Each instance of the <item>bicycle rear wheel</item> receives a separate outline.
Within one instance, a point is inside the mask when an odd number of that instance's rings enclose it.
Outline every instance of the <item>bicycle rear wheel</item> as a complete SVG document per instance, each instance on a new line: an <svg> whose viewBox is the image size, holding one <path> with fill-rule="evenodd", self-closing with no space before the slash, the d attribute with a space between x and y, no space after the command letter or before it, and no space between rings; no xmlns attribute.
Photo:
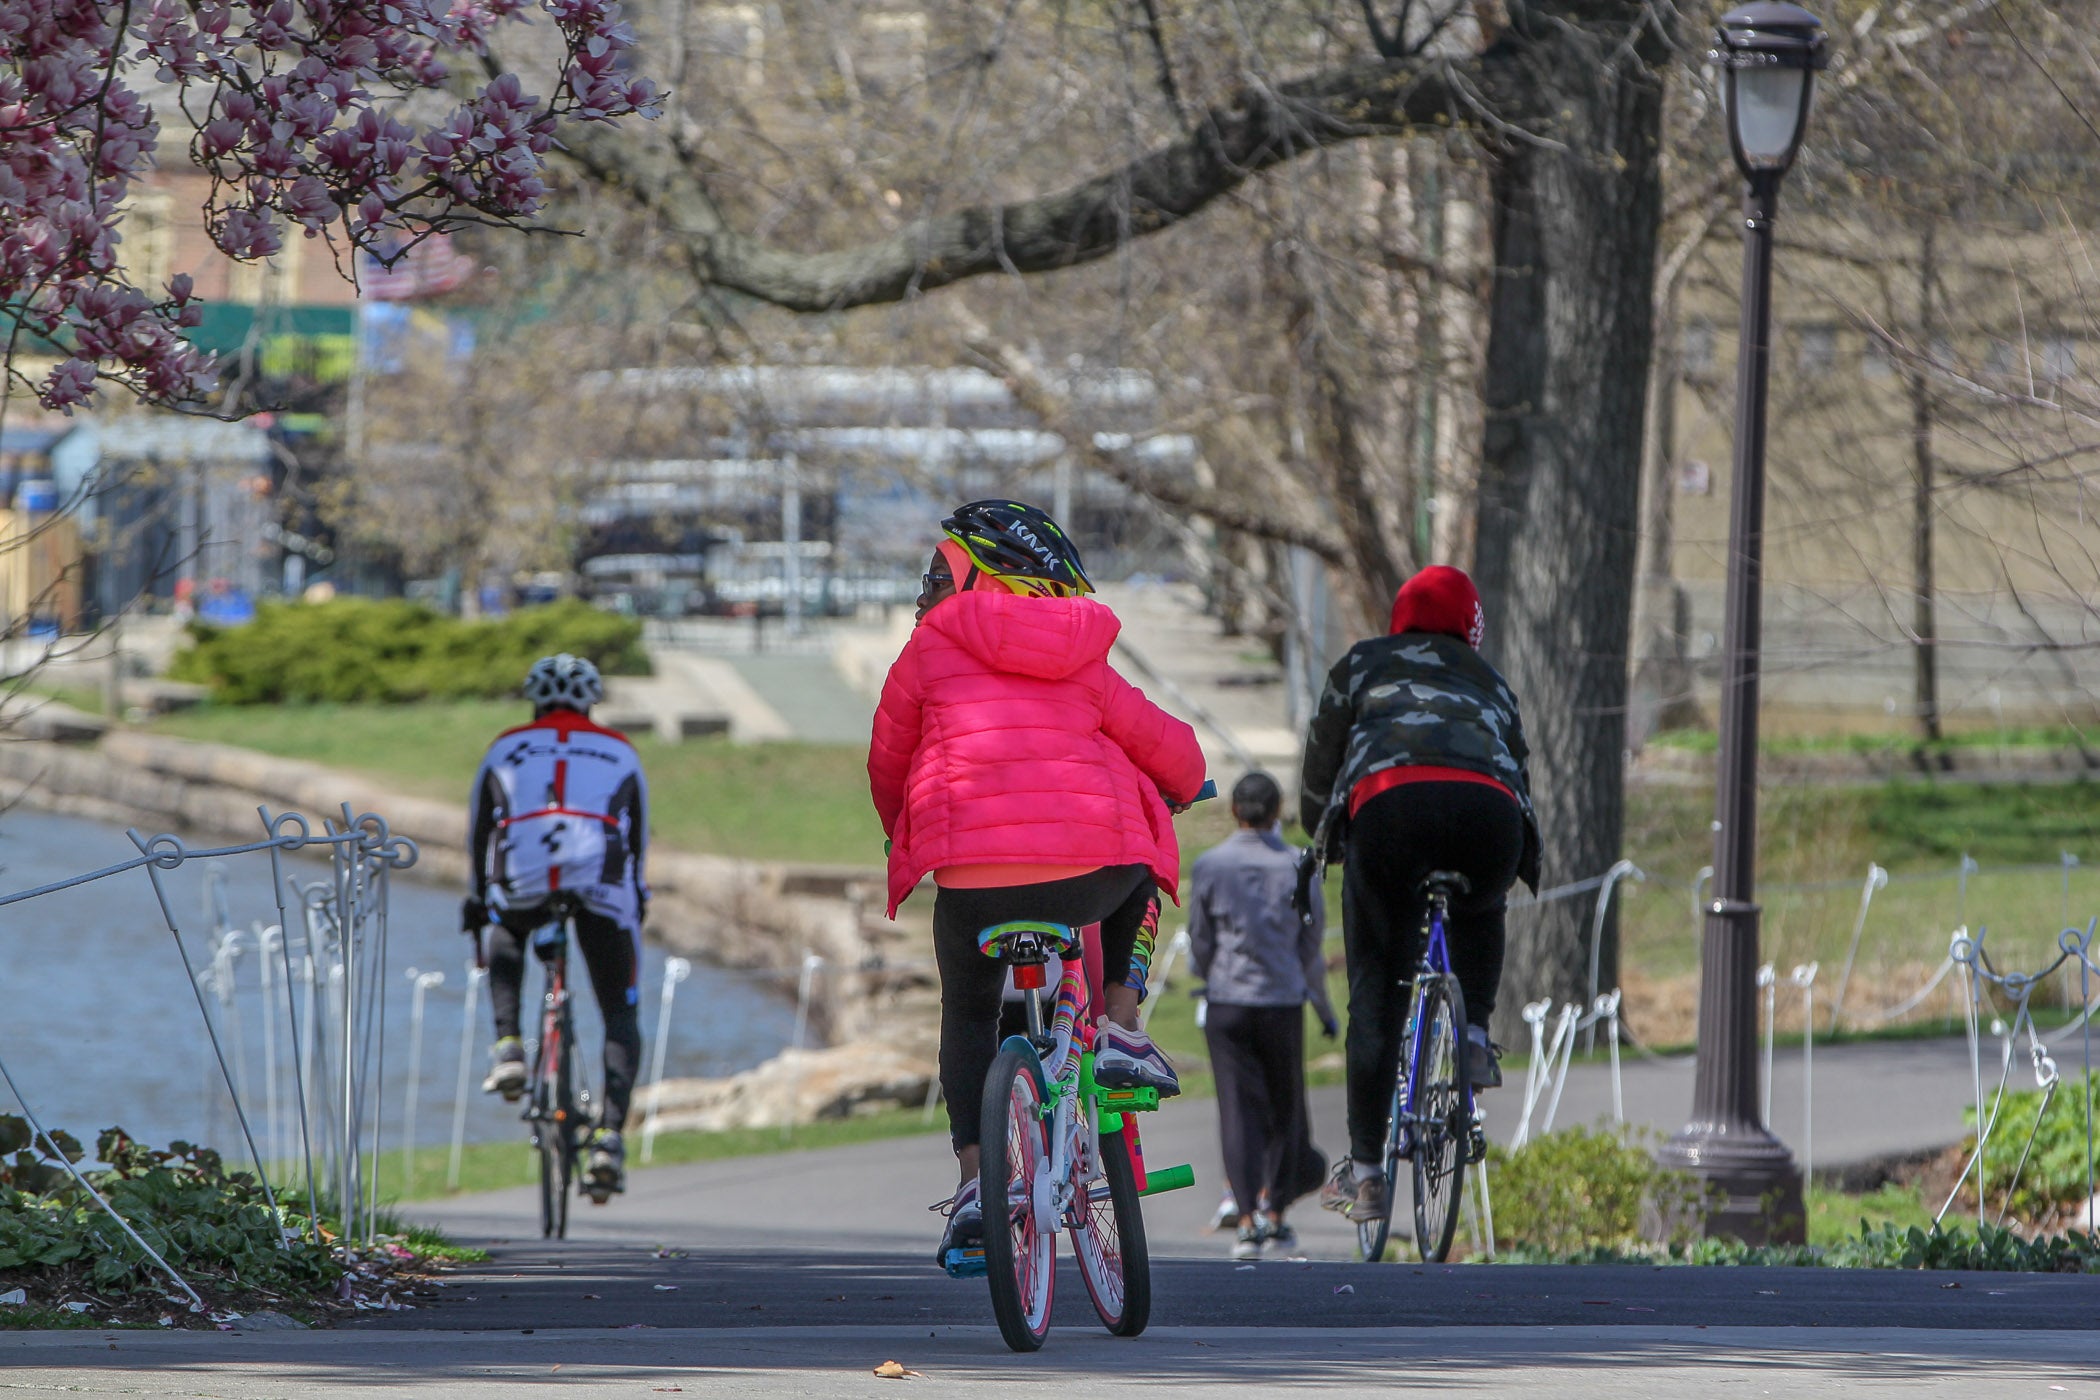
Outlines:
<svg viewBox="0 0 2100 1400"><path fill-rule="evenodd" d="M1384 1165L1387 1211L1384 1217L1375 1221L1356 1222L1361 1260L1365 1262L1383 1262L1391 1231L1392 1213L1397 1207L1397 1190L1399 1183L1400 1147L1405 1130L1401 1089L1396 1087L1390 1110Z"/></svg>
<svg viewBox="0 0 2100 1400"><path fill-rule="evenodd" d="M1411 1155L1417 1244L1423 1261L1441 1263L1447 1259L1459 1217L1469 1125L1466 1121L1463 1046L1466 1024L1461 990L1449 975L1424 979L1418 986L1421 1026L1412 1073L1414 1106Z"/></svg>
<svg viewBox="0 0 2100 1400"><path fill-rule="evenodd" d="M1034 1207L1036 1179L1047 1168L1048 1152L1037 1061L1032 1053L1004 1048L988 1073L981 1126L980 1190L983 1210L985 1261L995 1316L1004 1339L1015 1352L1039 1350L1049 1330L1055 1271L1055 1222L1039 1230Z"/></svg>
<svg viewBox="0 0 2100 1400"><path fill-rule="evenodd" d="M1143 1332L1149 1321L1150 1302L1149 1255L1127 1128L1100 1138L1103 1178L1087 1184L1082 1222L1070 1231L1073 1249L1079 1263L1081 1275L1099 1318L1112 1335L1134 1337Z"/></svg>
<svg viewBox="0 0 2100 1400"><path fill-rule="evenodd" d="M542 1238L565 1238L574 1152L573 1124L577 1116L573 1104L572 1048L564 1026L551 1026L542 1047L543 1072L535 1077L533 1131L533 1142L539 1154ZM547 1056L552 1058L551 1073L545 1071Z"/></svg>

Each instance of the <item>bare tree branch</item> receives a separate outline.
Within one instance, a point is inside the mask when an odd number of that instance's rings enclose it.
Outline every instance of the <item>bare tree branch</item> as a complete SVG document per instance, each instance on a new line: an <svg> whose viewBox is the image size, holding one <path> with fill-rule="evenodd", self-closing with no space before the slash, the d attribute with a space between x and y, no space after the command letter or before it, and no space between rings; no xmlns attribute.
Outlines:
<svg viewBox="0 0 2100 1400"><path fill-rule="evenodd" d="M1208 109L1195 123L1196 132L1062 191L930 216L855 247L810 253L775 247L734 228L702 181L703 161L674 135L668 143L626 131L584 134L571 140L567 152L589 175L655 212L684 237L695 272L709 282L792 310L821 311L892 301L991 272L1031 273L1078 265L1106 256L1128 240L1184 221L1257 174L1311 150L1374 136L1455 123L1487 97L1503 113L1524 110L1513 64L1494 51L1475 59L1420 58L1393 62L1358 62L1271 87L1250 80L1229 103Z"/></svg>
<svg viewBox="0 0 2100 1400"><path fill-rule="evenodd" d="M1061 438L1084 460L1084 464L1156 503L1205 517L1221 528L1307 549L1331 565L1344 566L1349 560L1331 532L1301 524L1225 499L1187 478L1162 478L1096 443L1094 434L1074 422L1074 412L1065 395L1021 348L997 337L958 304L952 304L963 344L1004 381L1015 400Z"/></svg>

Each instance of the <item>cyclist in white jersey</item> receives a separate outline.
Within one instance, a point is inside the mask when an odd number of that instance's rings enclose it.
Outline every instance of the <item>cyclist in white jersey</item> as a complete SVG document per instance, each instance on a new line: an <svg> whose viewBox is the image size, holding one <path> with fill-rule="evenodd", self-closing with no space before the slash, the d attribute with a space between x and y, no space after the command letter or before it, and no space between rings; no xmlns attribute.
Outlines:
<svg viewBox="0 0 2100 1400"><path fill-rule="evenodd" d="M523 694L535 705L533 721L498 735L479 768L470 801L472 892L462 905L462 929L474 937L493 927L486 959L497 1038L484 1090L515 1101L527 1085L520 1021L527 938L546 920L545 905L555 892L573 893L583 904L575 919L576 936L606 1028L604 1112L592 1139L586 1179L606 1192L624 1189L623 1130L642 1049L638 1015L639 939L649 894L643 869L648 825L646 783L638 757L626 737L589 720L590 707L603 699L603 682L592 662L564 653L537 661L524 681Z"/></svg>

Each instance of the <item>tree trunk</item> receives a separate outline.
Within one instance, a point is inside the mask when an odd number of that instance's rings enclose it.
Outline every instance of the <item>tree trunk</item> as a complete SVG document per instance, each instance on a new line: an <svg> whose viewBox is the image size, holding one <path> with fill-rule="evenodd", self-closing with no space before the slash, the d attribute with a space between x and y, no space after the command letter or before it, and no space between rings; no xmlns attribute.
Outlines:
<svg viewBox="0 0 2100 1400"><path fill-rule="evenodd" d="M1432 556L1437 451L1440 434L1439 411L1445 389L1443 319L1444 228L1444 157L1435 142L1416 142L1415 160L1411 162L1417 242L1422 260L1432 275L1422 278L1417 297L1418 315L1412 409L1413 429L1410 466L1416 501L1412 530L1416 555L1425 562L1440 562Z"/></svg>
<svg viewBox="0 0 2100 1400"><path fill-rule="evenodd" d="M1935 406L1932 386L1926 368L1914 359L1908 377L1912 403L1914 464L1913 522L1915 709L1921 738L1929 743L1943 737L1938 694L1934 568ZM1936 274L1935 230L1929 222L1922 236L1918 279L1919 313L1917 350L1920 355L1933 355L1937 331L1934 285Z"/></svg>
<svg viewBox="0 0 2100 1400"><path fill-rule="evenodd" d="M1634 578L1644 402L1652 337L1651 295L1661 208L1658 160L1662 89L1653 64L1577 30L1533 46L1526 67L1562 114L1555 147L1517 139L1505 151L1492 181L1496 275L1490 318L1477 568L1487 611L1487 650L1521 697L1531 753L1530 776L1545 848L1546 886L1601 875L1621 854L1629 618ZM1529 1000L1581 1001L1587 992L1592 897L1581 896L1516 911L1494 1025L1501 1041L1517 1044L1522 1006ZM1600 988L1617 985L1616 926L1608 925L1598 958Z"/></svg>

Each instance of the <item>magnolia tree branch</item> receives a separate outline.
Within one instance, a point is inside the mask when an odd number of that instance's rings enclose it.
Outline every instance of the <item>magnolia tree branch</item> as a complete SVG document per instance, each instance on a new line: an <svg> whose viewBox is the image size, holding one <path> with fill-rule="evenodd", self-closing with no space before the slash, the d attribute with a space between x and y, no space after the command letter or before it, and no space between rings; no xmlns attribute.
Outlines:
<svg viewBox="0 0 2100 1400"><path fill-rule="evenodd" d="M1000 204L982 205L931 215L854 247L809 253L782 248L735 229L706 188L703 161L677 139L637 140L632 134L582 130L565 141L565 150L587 173L659 215L683 237L694 273L704 281L795 311L824 311L889 302L981 275L1035 273L1080 265L1106 256L1130 240L1185 221L1262 172L1311 151L1359 139L1467 122L1483 97L1505 115L1526 109L1513 62L1497 50L1468 60L1426 57L1354 63L1283 84L1246 83L1232 99L1200 114L1192 133L1066 189Z"/></svg>
<svg viewBox="0 0 2100 1400"><path fill-rule="evenodd" d="M188 156L213 182L205 211L211 238L225 255L247 261L276 255L289 228L388 259L413 242L457 222L529 223L544 206L544 158L568 127L655 112L654 85L625 71L635 42L614 0L247 0L242 5L168 0L0 0L0 328L8 337L7 375L24 331L60 349L62 362L34 388L46 407L70 410L106 379L164 404L199 399L212 388L212 362L181 334L200 319L186 274L164 287L137 287L119 254L118 217L134 183L154 168L161 119L132 81L142 68L155 74L194 129ZM492 32L538 12L552 21L563 51L551 96L532 96L514 74L494 76L441 121L423 127L400 119L403 95L448 88L453 65L485 55Z"/></svg>

